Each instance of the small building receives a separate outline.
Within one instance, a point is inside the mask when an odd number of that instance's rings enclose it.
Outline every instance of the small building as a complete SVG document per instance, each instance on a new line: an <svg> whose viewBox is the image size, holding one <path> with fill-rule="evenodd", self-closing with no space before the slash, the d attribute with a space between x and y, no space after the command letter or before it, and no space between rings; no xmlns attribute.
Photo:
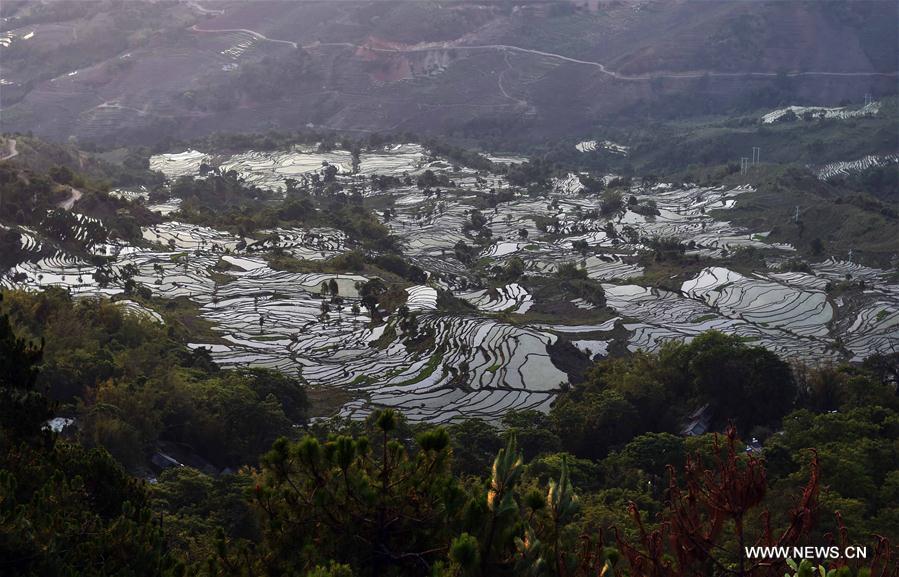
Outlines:
<svg viewBox="0 0 899 577"><path fill-rule="evenodd" d="M687 418L685 423L680 432L681 436L698 436L707 432L711 423L712 413L709 404L705 404L690 414Z"/></svg>
<svg viewBox="0 0 899 577"><path fill-rule="evenodd" d="M763 446L757 437L752 437L751 441L747 444L745 449L748 454L760 454L763 450Z"/></svg>

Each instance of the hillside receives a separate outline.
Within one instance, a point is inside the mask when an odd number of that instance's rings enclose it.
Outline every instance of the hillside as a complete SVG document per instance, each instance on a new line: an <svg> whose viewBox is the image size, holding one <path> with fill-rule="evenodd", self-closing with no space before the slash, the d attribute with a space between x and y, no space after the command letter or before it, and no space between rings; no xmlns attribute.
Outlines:
<svg viewBox="0 0 899 577"><path fill-rule="evenodd" d="M0 48L4 62L2 108L4 131L29 131L61 140L73 136L82 141L153 142L163 136L191 137L216 131L234 132L309 125L364 132L407 131L477 139L500 135L510 140L534 143L593 126L625 123L649 116L705 114L791 104L829 105L895 93L898 66L889 24L896 21L896 5L886 2L821 3L811 2L717 3L712 7L687 1L591 2L546 1L521 3L297 2L95 2L72 6L65 3L4 3L2 31L12 40Z"/></svg>
<svg viewBox="0 0 899 577"><path fill-rule="evenodd" d="M0 0L0 577L899 577L899 20L899 2L876 0Z"/></svg>

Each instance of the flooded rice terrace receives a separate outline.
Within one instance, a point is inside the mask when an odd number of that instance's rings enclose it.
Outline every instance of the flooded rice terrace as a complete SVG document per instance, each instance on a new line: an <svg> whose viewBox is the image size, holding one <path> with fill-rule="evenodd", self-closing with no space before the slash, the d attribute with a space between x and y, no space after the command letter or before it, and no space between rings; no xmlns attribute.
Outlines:
<svg viewBox="0 0 899 577"><path fill-rule="evenodd" d="M33 255L2 278L2 286L37 290L56 285L76 295L114 297L127 312L153 322L164 322L159 313L125 296L124 277L162 298L184 297L192 301L220 336L216 343L199 340L189 346L208 349L215 362L224 367L264 366L302 377L312 385L349 390L353 399L340 409L341 416L361 417L377 406L398 407L413 421L440 422L462 417L497 419L510 409L546 409L569 377L553 357L553 345L564 339L596 359L614 350L656 350L667 340L689 340L705 330L718 329L762 345L784 357L816 362L842 358L859 360L873 353L891 351L899 338L899 287L887 272L832 258L811 264L811 272L786 272L775 267L741 273L713 263L746 246L764 250L772 265L794 256L792 246L768 242L765 231L744 230L712 214L726 214L751 187L632 186L622 210L603 216L600 196L585 194L577 175L556 179L544 196L532 196L511 186L501 174L479 172L433 156L416 144L403 144L362 153L355 163L350 151L319 152L298 147L290 151L242 153L225 157L193 150L151 157L150 165L170 179L199 176L203 163L238 172L251 185L281 193L290 179L301 181L333 165L338 181L353 184L391 211L379 214L387 228L400 239L405 257L428 273L428 282L405 288L407 309L418 313L418 329L434 336L426 351L407 348L397 314L376 325L360 302L359 288L370 278L360 275L285 272L271 268L265 257L275 251L310 261L326 260L356 248L343 231L326 228L282 228L258 231L247 237L177 221L178 198L150 206L164 216L166 222L143 229L143 244L96 244L91 252L111 257L112 278L104 283L94 264L57 250L51 257L36 231L22 229L23 247ZM605 311L582 298L572 299L553 323L533 313L547 304L522 281L491 287L460 260L455 247L461 240L476 248L475 261L502 268L519 258L529 279L549 277L564 263L575 263L603 287L608 307ZM664 290L640 284L646 272L638 259L649 238L677 240L706 265L688 280ZM464 231L477 197L509 190L495 209L482 211L492 239L479 247ZM382 190L371 187L371 176L415 177L427 170L447 176L452 185L438 192L407 184ZM828 286L848 280L864 281L864 288L844 297L828 293ZM438 305L440 289L470 305L461 312L448 312ZM336 282L341 301L327 301L321 286ZM147 200L146 191L116 191L122 198ZM78 225L88 229L91 218L79 216ZM639 210L651 202L654 210Z"/></svg>

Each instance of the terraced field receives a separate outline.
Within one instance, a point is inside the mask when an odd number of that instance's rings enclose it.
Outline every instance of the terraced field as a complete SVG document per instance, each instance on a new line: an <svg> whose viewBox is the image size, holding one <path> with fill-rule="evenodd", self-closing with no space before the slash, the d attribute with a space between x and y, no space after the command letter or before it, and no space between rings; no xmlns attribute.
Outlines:
<svg viewBox="0 0 899 577"><path fill-rule="evenodd" d="M819 179L824 180L828 180L838 176L848 175L864 171L875 167L899 163L899 155L894 154L890 155L869 155L853 161L841 161L827 164L817 169L816 173Z"/></svg>
<svg viewBox="0 0 899 577"><path fill-rule="evenodd" d="M357 248L345 232L330 228L270 228L245 236L178 221L174 216L144 230L137 246L115 241L89 246L87 252L108 258L110 271L101 271L89 256L76 257L33 229L19 227L24 257L1 280L3 286L38 290L57 285L77 295L113 298L129 313L153 322L165 322L165 310L155 310L138 288L163 299L188 298L218 337L198 336L190 346L206 348L217 363L226 367L265 366L303 377L310 385L348 390L352 398L337 413L360 418L377 406L395 406L417 421L445 421L463 417L497 419L510 409L546 409L570 377L551 352L558 341L569 341L589 358L601 358L618 350L654 350L669 340L688 340L709 329L723 330L770 348L784 357L819 362L840 358L859 360L873 353L893 350L899 340L899 285L889 272L831 258L811 265L811 272L793 272L773 266L794 255L794 247L768 242L766 231L749 231L712 217L738 205L750 186L642 185L638 178L622 195L622 205L608 210L601 195L587 195L577 173L560 177L542 194L530 194L511 185L501 173L478 172L434 156L415 144L365 151L356 159L347 151L248 152L232 156L192 150L152 157L151 165L171 179L198 176L202 162L237 171L249 182L274 191L284 190L288 178L303 180L336 165L336 182L359 187L402 246L404 257L424 270L428 281L401 285L405 308L374 322L359 289L374 276L363 274L286 272L272 268L267 259L275 252L306 261L323 261ZM641 284L653 260L645 258L661 240L682 248L683 257L701 263L666 289ZM574 265L605 291L605 308L581 296L559 296L546 290L566 262ZM725 259L746 247L761 251L772 267L738 271L727 268ZM447 177L439 191L408 184L427 170ZM371 175L399 176L401 184L385 190L372 185ZM73 238L85 238L85 229L102 224L80 216ZM113 191L119 198L146 200L146 191ZM179 198L151 208L165 215L177 210ZM512 265L523 267L523 274L511 279L502 276ZM491 209L483 200L501 192L504 199ZM476 206L484 221L473 225ZM415 317L414 328L404 315Z"/></svg>
<svg viewBox="0 0 899 577"><path fill-rule="evenodd" d="M821 107L791 106L768 112L761 117L761 123L769 124L791 120L807 120L836 119L843 120L879 114L881 105L878 101L874 101L859 108L841 107Z"/></svg>

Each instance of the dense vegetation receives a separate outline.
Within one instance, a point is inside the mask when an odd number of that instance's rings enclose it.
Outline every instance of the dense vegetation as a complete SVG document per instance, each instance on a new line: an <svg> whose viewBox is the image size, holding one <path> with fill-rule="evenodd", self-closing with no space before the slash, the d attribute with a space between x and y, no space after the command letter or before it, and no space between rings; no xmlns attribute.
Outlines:
<svg viewBox="0 0 899 577"><path fill-rule="evenodd" d="M60 290L5 293L0 314L0 426L0 574L403 575L782 575L787 565L749 563L740 553L742 543L821 544L834 539L878 549L866 565L882 576L899 536L899 398L896 391L899 355L879 355L860 365L790 366L768 350L720 333L705 333L689 343L668 343L656 354L617 355L579 370L548 413L508 413L499 424L465 420L443 428L410 424L391 411L378 412L365 421L309 421L311 392L304 380L261 369L220 370L205 350L186 346L191 334L218 339L185 299L162 300L126 284L126 296L161 312L166 324L125 312L114 300L74 298ZM154 184L143 161L129 156L130 169L115 179L148 184L153 198L170 195L183 199L178 219L247 234L278 227L333 227L347 233L352 251L313 264L276 251L267 256L273 268L305 272L358 271L379 277L361 287L362 304L376 321L395 311L409 348L433 339L405 306L405 286L426 282L425 270L407 261L373 209L390 219L391 207L368 202L350 180L338 180L328 167L302 181L289 181L283 198L207 165L202 179L182 178L165 187ZM896 167L891 166L822 184L804 167L772 168L750 176L759 193L727 215L765 229L813 255L852 239L859 252L890 256ZM104 179L79 172L60 156L43 175L9 164L0 167L5 222L33 227L71 253L84 255L88 245L116 238L135 239L155 217L139 203L110 199ZM479 255L492 241L485 213L508 199L494 190L471 202L454 254L491 289L518 281L545 302L581 298L602 309L607 301L602 285L576 264L561 265L551 277L528 277L520 257L491 268ZM566 168L566 160L545 158L501 169L482 156L435 141L428 146L457 163L503 171L509 181L538 198ZM684 245L671 238L644 239L645 281L671 282L670 269L694 270ZM597 214L629 209L651 217L659 210L626 195L629 176L606 182L584 174L585 193L601 199ZM416 178L375 177L374 187L417 186L429 198L453 193L448 175L426 171ZM733 176L733 166L686 170L683 180L719 182ZM109 229L56 207L76 188L84 193L77 210L103 218ZM281 135L229 139L232 147L281 147ZM2 236L5 264L17 262L21 237L11 232ZM438 307L464 313L468 306L441 290ZM728 267L761 260L757 250L728 255ZM788 222L796 199L810 206L799 222ZM558 220L537 220L538 228L551 233ZM805 230L827 230L829 237L815 238ZM587 257L586 241L571 246ZM610 236L634 231L611 226Z"/></svg>
<svg viewBox="0 0 899 577"><path fill-rule="evenodd" d="M863 262L878 264L888 269L894 266L899 240L893 231L899 226L899 213L894 190L897 166L891 165L862 175L822 182L808 170L796 167L772 167L749 178L757 190L728 213L728 218L739 224L771 231L771 240L790 243L809 259L819 259L826 255L847 255L850 249ZM799 219L794 217L799 206Z"/></svg>
<svg viewBox="0 0 899 577"><path fill-rule="evenodd" d="M45 169L29 169L30 162L0 164L0 224L7 226L28 226L36 229L74 254L85 255L85 251L90 245L116 239L135 241L141 238L140 226L158 222L160 217L138 203L130 203L107 194L111 184L103 177L117 174L105 167L93 173L72 170L61 157L62 164L55 164ZM10 266L16 263L21 249L19 235L5 228L0 235L0 266ZM96 220L79 221L78 217L59 207L74 195L78 195L78 212L94 219L102 219L102 224ZM119 174L115 177L129 180L129 176ZM79 237L73 233L77 230L83 232ZM150 172L145 170L137 170L142 175Z"/></svg>
<svg viewBox="0 0 899 577"><path fill-rule="evenodd" d="M217 470L252 462L280 436L292 434L293 425L304 421L307 401L298 381L266 370L221 371L211 362L205 349L191 350L182 344L185 333L134 315L124 315L118 305L102 299L73 300L62 290L49 290L40 294L8 293L3 310L17 323L19 335L29 340L44 341L42 369L34 384L50 399L60 404L58 411L79 421L78 439L87 447L104 447L122 463L141 471L160 442L172 444L187 452L199 454Z"/></svg>
<svg viewBox="0 0 899 577"><path fill-rule="evenodd" d="M366 248L387 251L396 250L395 241L386 228L369 209L363 206L361 192L353 187L347 189L334 178L336 167L325 167L323 176L316 173L307 181L288 180L284 198L280 198L268 191L245 183L235 171L223 172L204 165L205 179L183 177L174 182L170 191L159 191L158 194L168 194L185 200L177 216L184 221L232 230L246 236L260 229L282 226L328 226L344 231L353 241Z"/></svg>
<svg viewBox="0 0 899 577"><path fill-rule="evenodd" d="M880 551L865 564L883 569L889 550L874 534L895 541L899 533L899 449L899 401L895 385L899 356L880 356L854 367L792 368L768 351L714 332L686 344L668 344L658 355L642 354L603 361L557 401L550 414L510 413L500 429L476 420L440 428L410 425L392 411L378 412L365 422L323 422L303 427L306 401L302 383L268 371L220 371L201 352L185 348L181 331L125 315L108 300L72 300L60 290L38 294L5 293L0 324L0 389L2 393L0 524L2 571L13 574L254 575L587 575L600 573L624 575L783 575L784 567L740 566L739 543L824 543L828 532ZM685 419L704 406L710 430L729 434L678 435ZM195 467L159 467L150 457L176 450ZM42 426L54 414L75 417L75 425L57 436ZM762 510L770 511L771 534L758 524ZM156 483L146 486L121 468L139 476L155 476ZM701 537L705 546L681 548Z"/></svg>

